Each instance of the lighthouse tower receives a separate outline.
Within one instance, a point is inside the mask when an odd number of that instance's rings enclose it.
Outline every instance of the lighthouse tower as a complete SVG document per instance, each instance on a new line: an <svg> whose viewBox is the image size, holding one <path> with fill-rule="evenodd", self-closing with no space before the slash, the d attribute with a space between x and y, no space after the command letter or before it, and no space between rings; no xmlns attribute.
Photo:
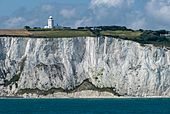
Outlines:
<svg viewBox="0 0 170 114"><path fill-rule="evenodd" d="M54 21L52 16L51 15L48 19L48 28L53 28L54 26Z"/></svg>

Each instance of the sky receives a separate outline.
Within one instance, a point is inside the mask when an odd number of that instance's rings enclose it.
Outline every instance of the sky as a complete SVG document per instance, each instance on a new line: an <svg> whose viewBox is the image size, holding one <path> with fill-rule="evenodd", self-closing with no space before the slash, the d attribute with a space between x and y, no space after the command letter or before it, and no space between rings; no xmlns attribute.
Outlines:
<svg viewBox="0 0 170 114"><path fill-rule="evenodd" d="M47 20L49 16L53 16L55 21L55 25L70 26L74 28L81 26L89 26L108 25L112 25L125 26L132 29L155 29L153 30L165 29L170 30L170 0L0 0L0 28L22 28L27 25L33 27L43 27L47 24Z"/></svg>

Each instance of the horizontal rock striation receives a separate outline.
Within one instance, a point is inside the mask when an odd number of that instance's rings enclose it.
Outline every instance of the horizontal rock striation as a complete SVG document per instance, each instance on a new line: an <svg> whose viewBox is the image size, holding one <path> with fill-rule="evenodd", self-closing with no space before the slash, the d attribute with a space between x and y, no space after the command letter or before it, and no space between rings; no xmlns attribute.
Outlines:
<svg viewBox="0 0 170 114"><path fill-rule="evenodd" d="M170 50L166 47L156 47L152 45L141 45L138 43L131 41L117 39L110 37L87 37L65 38L30 38L8 37L1 37L0 40L0 89L1 96L10 95L14 95L28 93L43 94L41 95L53 94L56 92L70 92L68 93L78 92L86 90L92 90L102 92L109 92L119 96L166 96L170 96Z"/></svg>

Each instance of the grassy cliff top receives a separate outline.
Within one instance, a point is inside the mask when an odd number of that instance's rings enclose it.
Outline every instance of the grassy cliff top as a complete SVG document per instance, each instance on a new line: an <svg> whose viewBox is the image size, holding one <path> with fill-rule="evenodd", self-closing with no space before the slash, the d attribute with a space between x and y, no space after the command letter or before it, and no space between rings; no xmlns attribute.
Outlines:
<svg viewBox="0 0 170 114"><path fill-rule="evenodd" d="M24 29L0 29L0 34L1 38L3 36L9 36L14 37L12 36L16 37L14 36L18 37L16 36L21 37L19 36L27 37L32 34L28 31Z"/></svg>
<svg viewBox="0 0 170 114"><path fill-rule="evenodd" d="M91 29L50 29L40 29L38 30L34 29L30 30L22 29L0 29L0 37L22 37L41 38L57 38L82 37L92 37L103 36L107 36L112 37L119 38L127 40L130 40L138 42L142 44L152 44L160 46L166 46L170 47L170 39L169 37L170 35L168 31L162 30L157 31L145 30L135 30L120 28L122 29L102 29L93 29L89 28ZM169 36L167 36L168 34Z"/></svg>
<svg viewBox="0 0 170 114"><path fill-rule="evenodd" d="M9 37L26 37L41 38L57 38L62 37L60 38L65 37L77 37L90 36L94 36L93 33L87 30L47 30L41 31L37 30L36 32L36 30L30 31L32 30L18 29L0 29L0 37L4 36Z"/></svg>
<svg viewBox="0 0 170 114"><path fill-rule="evenodd" d="M76 29L64 30L46 30L33 30L17 29L0 29L0 37L4 36L11 37L25 37L42 38L55 38L72 37L88 37L103 36L107 36L120 37L124 38L127 37L129 39L134 39L142 34L142 32L137 31L121 30L113 30L115 31L108 30L104 31L92 30L80 30Z"/></svg>

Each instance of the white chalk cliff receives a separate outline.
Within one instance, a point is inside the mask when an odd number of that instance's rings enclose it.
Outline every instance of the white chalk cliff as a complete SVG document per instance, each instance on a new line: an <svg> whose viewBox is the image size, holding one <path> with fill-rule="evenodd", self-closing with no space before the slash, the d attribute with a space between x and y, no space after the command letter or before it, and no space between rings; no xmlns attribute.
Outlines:
<svg viewBox="0 0 170 114"><path fill-rule="evenodd" d="M43 94L48 95L62 92L71 94L87 90L83 95L89 97L88 91L110 92L116 95L127 96L170 96L170 50L166 47L156 47L152 45L142 45L136 42L112 38L110 37L90 37L68 38L37 38L1 37L0 40L0 95L3 96L22 95L26 93L38 94L43 96Z"/></svg>

